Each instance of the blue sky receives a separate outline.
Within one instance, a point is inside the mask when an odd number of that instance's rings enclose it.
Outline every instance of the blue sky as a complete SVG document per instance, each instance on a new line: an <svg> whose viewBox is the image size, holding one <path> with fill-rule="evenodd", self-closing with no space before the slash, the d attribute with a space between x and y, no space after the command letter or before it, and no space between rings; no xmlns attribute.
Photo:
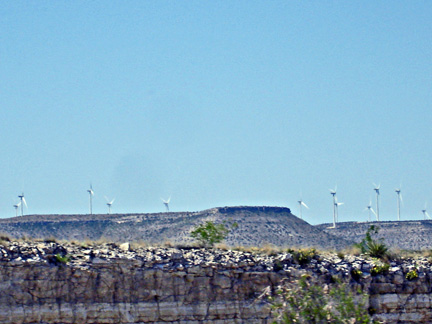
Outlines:
<svg viewBox="0 0 432 324"><path fill-rule="evenodd" d="M111 210L119 213L164 211L160 198L170 198L172 211L193 211L228 205L265 205L290 207L297 214L297 201L301 195L310 208L302 214L309 223L331 222L332 202L329 190L337 184L339 200L345 203L340 209L340 221L367 220L367 213L362 211L371 199L374 204L373 182L381 184L381 220L396 219L396 189L401 183L404 202L401 219L421 219L425 202L429 200L432 212L431 140L432 64L432 3L425 1L313 1L110 1L56 1L15 1L1 4L0 12L0 149L0 217L14 217L13 205L23 190L28 203L27 213L88 213L88 187L91 182L95 192L93 208L96 213L106 213L105 196L116 199Z"/></svg>

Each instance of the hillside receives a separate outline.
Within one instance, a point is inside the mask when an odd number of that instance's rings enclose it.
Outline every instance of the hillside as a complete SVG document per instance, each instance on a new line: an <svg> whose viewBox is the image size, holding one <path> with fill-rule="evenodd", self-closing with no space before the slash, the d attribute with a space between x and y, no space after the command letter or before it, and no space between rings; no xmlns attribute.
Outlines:
<svg viewBox="0 0 432 324"><path fill-rule="evenodd" d="M328 228L331 224L326 224L316 225L317 228L335 236L339 237L343 239L358 242L363 238L368 228L372 225L379 226L379 237L383 238L385 242L389 247L410 250L423 250L432 248L432 220L417 220L415 221L397 221L375 222L354 222L338 223L336 228Z"/></svg>
<svg viewBox="0 0 432 324"><path fill-rule="evenodd" d="M191 243L190 232L193 227L208 220L218 222L237 223L238 227L230 233L226 241L227 245L246 246L262 246L268 244L290 247L301 247L340 248L350 244L344 239L338 238L313 226L293 215L289 208L277 207L246 207L227 207L215 208L197 212L176 212L145 214L83 215L31 215L0 220L0 231L16 238L26 237L37 238L51 238L71 240L96 240L103 239L114 242L141 241L151 244L161 244L165 242L170 242L174 244L184 244Z"/></svg>

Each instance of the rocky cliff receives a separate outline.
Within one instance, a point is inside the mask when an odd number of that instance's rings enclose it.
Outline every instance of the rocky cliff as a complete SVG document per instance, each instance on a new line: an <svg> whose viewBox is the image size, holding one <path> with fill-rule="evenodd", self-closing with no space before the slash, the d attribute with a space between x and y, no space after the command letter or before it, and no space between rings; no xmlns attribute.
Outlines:
<svg viewBox="0 0 432 324"><path fill-rule="evenodd" d="M262 300L257 298L267 286L273 289L285 278L293 278L304 272L320 277L325 283L335 277L343 278L368 293L370 306L375 309L375 318L387 323L432 323L432 312L430 308L432 300L432 272L429 261L425 258L394 260L387 274L374 276L370 273L375 262L361 257L349 256L342 259L333 254L313 255L305 262L299 262L295 255L287 252L273 255L226 250L143 248L128 245L104 244L97 245L61 244L54 242L4 242L0 247L0 323L182 323L187 324L210 323L270 323L269 306ZM415 267L420 277L411 280L406 279L406 274ZM361 270L361 279L351 277L352 269Z"/></svg>

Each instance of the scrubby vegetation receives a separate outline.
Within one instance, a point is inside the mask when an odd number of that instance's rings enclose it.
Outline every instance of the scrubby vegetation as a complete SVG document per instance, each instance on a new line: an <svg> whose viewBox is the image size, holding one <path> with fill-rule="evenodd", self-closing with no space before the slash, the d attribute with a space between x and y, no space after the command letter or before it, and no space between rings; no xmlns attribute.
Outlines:
<svg viewBox="0 0 432 324"><path fill-rule="evenodd" d="M414 269L408 272L405 277L406 277L407 280L411 281L417 279L419 276L418 271L415 267Z"/></svg>
<svg viewBox="0 0 432 324"><path fill-rule="evenodd" d="M372 268L371 271L371 275L374 276L380 275L384 275L388 273L390 268L390 264L387 263L377 259L376 261L375 259L375 264Z"/></svg>
<svg viewBox="0 0 432 324"><path fill-rule="evenodd" d="M197 226L194 229L191 233L191 237L199 241L203 246L208 247L213 247L217 243L222 242L227 236L231 229L236 228L238 224L234 223L231 225L226 225L225 222L217 224L211 221L206 221L205 223Z"/></svg>
<svg viewBox="0 0 432 324"><path fill-rule="evenodd" d="M378 235L379 227L371 225L367 231L364 237L361 242L355 245L357 247L360 249L362 253L370 256L375 258L384 259L389 256L389 249L383 241L382 239L373 238L373 235Z"/></svg>
<svg viewBox="0 0 432 324"><path fill-rule="evenodd" d="M337 282L330 286L324 286L320 283L315 278L308 275L304 275L299 280L284 282L278 289L276 296L267 295L266 298L271 303L274 321L273 323L281 323L285 324L292 323L307 324L312 323L316 323L355 324L353 323L366 324L373 323L367 309L367 294L360 291L353 292L346 283Z"/></svg>

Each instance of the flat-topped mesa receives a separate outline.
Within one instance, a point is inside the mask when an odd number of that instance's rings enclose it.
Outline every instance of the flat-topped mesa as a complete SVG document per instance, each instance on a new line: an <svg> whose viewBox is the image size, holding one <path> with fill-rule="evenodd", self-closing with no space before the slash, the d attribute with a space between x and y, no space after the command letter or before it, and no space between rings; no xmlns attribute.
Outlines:
<svg viewBox="0 0 432 324"><path fill-rule="evenodd" d="M311 253L306 261L286 252L269 254L224 250L134 247L126 243L120 245L111 243L91 245L49 242L3 242L0 246L0 323L74 323L79 324L122 323L152 323L219 324L238 323L266 324L271 322L270 307L264 300L258 298L267 287L273 292L282 280L297 277L304 273L309 273L325 283L331 282L335 277L344 279L354 288L361 288L369 294L369 304L375 311L375 319L388 323L432 323L432 312L429 306L432 299L432 288L429 283L432 278L432 270L426 258L392 261L386 275L371 275L374 261L360 256L346 256L342 259L331 253L318 255ZM407 278L407 274L416 267L417 278Z"/></svg>
<svg viewBox="0 0 432 324"><path fill-rule="evenodd" d="M102 238L114 242L131 241L144 241L154 245L160 245L168 241L175 244L189 244L193 242L190 234L196 226L209 221L217 223L224 222L235 222L238 226L232 229L224 242L231 246L258 246L273 245L289 247L318 247L327 249L347 247L350 243L347 239L340 239L313 226L292 214L290 209L286 207L254 206L233 206L231 207L221 207L195 212L181 212L134 214L96 215L48 215L17 217L12 219L0 221L0 233L6 233L15 238L28 237L43 239L49 237L53 237L59 240L74 240L83 241L87 239L95 241Z"/></svg>
<svg viewBox="0 0 432 324"><path fill-rule="evenodd" d="M215 208L212 210L216 210L221 213L226 214L241 212L262 213L270 212L275 213L285 213L290 214L291 212L290 208L286 207L282 207L262 206L233 206L229 207L221 207Z"/></svg>

